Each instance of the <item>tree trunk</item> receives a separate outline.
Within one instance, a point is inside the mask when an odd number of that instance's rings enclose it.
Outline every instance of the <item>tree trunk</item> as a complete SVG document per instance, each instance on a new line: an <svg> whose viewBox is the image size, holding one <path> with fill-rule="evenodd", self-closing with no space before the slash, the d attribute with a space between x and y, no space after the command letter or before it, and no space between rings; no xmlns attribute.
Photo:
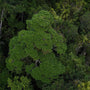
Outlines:
<svg viewBox="0 0 90 90"><path fill-rule="evenodd" d="M2 9L1 15L0 26L0 37L2 33L1 28L2 30L2 22L4 11L4 9Z"/></svg>

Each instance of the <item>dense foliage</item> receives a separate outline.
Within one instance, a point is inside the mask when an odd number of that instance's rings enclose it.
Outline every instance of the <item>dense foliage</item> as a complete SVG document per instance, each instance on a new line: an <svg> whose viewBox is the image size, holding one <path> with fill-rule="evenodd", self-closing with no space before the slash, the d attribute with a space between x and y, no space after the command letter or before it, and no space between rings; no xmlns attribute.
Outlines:
<svg viewBox="0 0 90 90"><path fill-rule="evenodd" d="M15 37L10 40L9 49L9 58L5 61L7 62L6 64L8 69L13 72L15 70L16 73L22 73L22 70L25 69L27 73L31 73L31 76L37 80L42 80L40 81L45 82L47 83L51 81L56 78L56 77L66 71L63 69L65 68L56 58L54 53L53 50L59 54L64 54L66 50L66 46L64 41L63 40L63 36L59 35L50 25L51 22L49 21L52 21L52 17L49 12L45 11L40 11L38 14L34 15L31 21L27 21L28 26L26 27L30 30L27 31L23 30L19 32L18 36ZM36 62L36 64L40 63L40 65L35 67L35 63L33 62ZM29 57L28 62L27 62L25 58L26 58ZM31 23L31 28L29 28L29 27ZM45 21L47 23L44 23L44 19ZM49 79L50 77L50 81ZM25 67L27 68L24 68Z"/></svg>
<svg viewBox="0 0 90 90"><path fill-rule="evenodd" d="M0 0L0 90L90 90L90 0Z"/></svg>

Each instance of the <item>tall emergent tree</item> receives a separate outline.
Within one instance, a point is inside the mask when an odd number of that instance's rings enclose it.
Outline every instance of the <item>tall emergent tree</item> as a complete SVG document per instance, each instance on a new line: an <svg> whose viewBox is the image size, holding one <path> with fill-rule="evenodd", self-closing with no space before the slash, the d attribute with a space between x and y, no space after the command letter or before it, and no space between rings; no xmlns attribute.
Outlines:
<svg viewBox="0 0 90 90"><path fill-rule="evenodd" d="M47 11L42 10L37 14L34 15L31 20L27 20L27 30L23 30L18 33L18 36L13 37L10 41L9 46L9 56L6 61L6 63L7 67L10 71L15 72L18 74L25 73L30 74L35 80L39 80L44 83L49 83L65 72L65 67L59 60L57 56L57 54L60 55L65 54L65 52L67 48L64 38L62 34L58 34L52 27L54 20L53 16Z"/></svg>

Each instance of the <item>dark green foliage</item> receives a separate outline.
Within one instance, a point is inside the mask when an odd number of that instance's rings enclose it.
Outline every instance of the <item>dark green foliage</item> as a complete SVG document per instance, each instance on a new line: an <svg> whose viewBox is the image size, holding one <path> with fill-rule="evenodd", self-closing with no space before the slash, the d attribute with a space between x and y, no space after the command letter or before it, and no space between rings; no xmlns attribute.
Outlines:
<svg viewBox="0 0 90 90"><path fill-rule="evenodd" d="M52 83L47 85L48 84L44 84L42 87L42 90L77 90L77 88L74 84L73 86L73 81L69 81L69 83L66 83L64 79L62 78L58 78L60 79L54 80L56 81Z"/></svg>
<svg viewBox="0 0 90 90"><path fill-rule="evenodd" d="M0 87L4 89L2 90L6 89L7 83L8 78L11 76L8 71L7 69L2 69L4 70L0 71ZM0 88L0 90L1 90L1 89Z"/></svg>
<svg viewBox="0 0 90 90"><path fill-rule="evenodd" d="M72 24L68 22L66 22L65 21L64 26L68 26L66 27L65 27L61 30L64 35L66 38L68 42L73 41L74 43L77 39L78 35L78 27L77 26Z"/></svg>
<svg viewBox="0 0 90 90"><path fill-rule="evenodd" d="M2 41L0 41L0 71L4 68L5 62L4 50L3 52L4 49L4 42Z"/></svg>
<svg viewBox="0 0 90 90"><path fill-rule="evenodd" d="M66 58L67 61L63 63L66 65L67 76L67 78L69 73L70 78L73 79L73 78L76 79L80 78L83 79L85 75L86 71L85 62L85 57L84 56L78 57L72 53L71 52L68 56L67 58L66 56L67 60Z"/></svg>
<svg viewBox="0 0 90 90"><path fill-rule="evenodd" d="M47 85L48 84L44 84L42 87L42 90L60 90L62 88L62 90L65 90L61 87L63 87L64 83L64 80L60 78L60 80L54 80L56 81L52 83Z"/></svg>
<svg viewBox="0 0 90 90"><path fill-rule="evenodd" d="M85 14L80 17L80 25L81 31L79 31L85 34L89 32L90 30L90 11L87 11Z"/></svg>

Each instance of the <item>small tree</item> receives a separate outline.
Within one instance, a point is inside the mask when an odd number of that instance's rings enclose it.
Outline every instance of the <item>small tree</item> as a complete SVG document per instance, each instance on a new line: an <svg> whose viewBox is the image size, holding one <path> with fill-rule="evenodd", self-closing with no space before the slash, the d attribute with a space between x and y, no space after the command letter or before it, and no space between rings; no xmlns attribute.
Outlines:
<svg viewBox="0 0 90 90"><path fill-rule="evenodd" d="M14 37L10 40L9 47L9 56L7 60L6 59L7 67L10 71L15 71L17 73L22 73L23 70L21 69L25 69L26 72L32 75L32 77L36 79L37 80L41 80L42 82L46 82L48 83L58 76L59 74L63 74L65 72L65 68L61 63L56 57L56 53L57 54L61 55L64 54L67 48L65 42L63 38L64 38L61 34L59 35L51 26L54 21L53 18L53 16L47 11L42 10L37 14L34 15L31 20L27 20L27 31L25 30L20 31L18 34L18 36Z"/></svg>
<svg viewBox="0 0 90 90"><path fill-rule="evenodd" d="M30 81L27 77L21 76L20 78L17 76L15 76L13 82L9 77L8 80L8 87L12 88L10 89L13 90L23 90L21 89L26 90L33 90L31 84L30 86ZM20 79L20 80L19 81L19 79Z"/></svg>

